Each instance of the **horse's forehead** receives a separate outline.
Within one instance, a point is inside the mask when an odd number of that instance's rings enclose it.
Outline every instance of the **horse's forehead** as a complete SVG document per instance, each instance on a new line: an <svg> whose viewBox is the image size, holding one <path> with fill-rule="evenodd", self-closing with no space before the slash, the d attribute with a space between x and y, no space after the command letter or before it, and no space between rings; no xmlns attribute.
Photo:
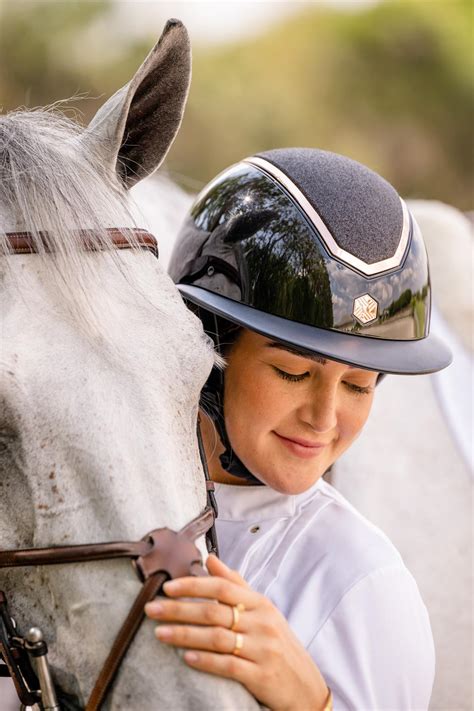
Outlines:
<svg viewBox="0 0 474 711"><path fill-rule="evenodd" d="M22 277L24 287L29 288L28 292L20 292L8 287L8 277L4 277L2 320L3 335L1 367L13 375L24 391L37 392L41 389L51 388L51 398L59 397L61 390L77 388L81 382L92 388L110 380L125 388L134 385L153 398L169 405L174 399L181 401L195 401L213 363L213 353L203 333L201 323L184 305L175 287L167 276L154 270L140 282L145 296L132 297L125 305L119 302L115 313L113 302L97 310L96 333L86 334L68 313L52 300L47 288L43 288L38 270L32 269L28 276L28 261L37 257L11 256L19 273L25 267ZM97 283L97 294L89 293L92 300L99 297L101 284ZM150 291L150 302L146 300Z"/></svg>

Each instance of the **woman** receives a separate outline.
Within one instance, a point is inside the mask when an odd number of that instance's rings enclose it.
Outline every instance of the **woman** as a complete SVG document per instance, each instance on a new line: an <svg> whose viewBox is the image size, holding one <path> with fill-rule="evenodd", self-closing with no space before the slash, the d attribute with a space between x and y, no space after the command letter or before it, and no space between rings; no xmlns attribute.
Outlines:
<svg viewBox="0 0 474 711"><path fill-rule="evenodd" d="M176 244L170 270L189 306L195 309L228 366L213 372L203 392L202 432L211 476L215 482L219 509L218 530L222 560L209 557L210 578L186 578L166 583L167 598L149 604L146 614L161 623L155 632L161 641L186 649L184 660L197 669L235 678L271 710L370 709L424 709L428 706L434 674L434 650L428 616L415 583L391 542L321 478L360 432L368 416L377 383L387 373L428 373L449 365L449 350L429 333L430 289L426 254L419 230L394 189L374 172L342 156L310 149L283 149L259 154L223 172L198 196Z"/></svg>

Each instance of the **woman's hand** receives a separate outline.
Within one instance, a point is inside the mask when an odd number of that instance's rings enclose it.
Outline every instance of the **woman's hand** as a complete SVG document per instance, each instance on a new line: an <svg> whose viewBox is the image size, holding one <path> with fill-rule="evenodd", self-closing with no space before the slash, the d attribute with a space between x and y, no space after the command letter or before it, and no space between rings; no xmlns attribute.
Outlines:
<svg viewBox="0 0 474 711"><path fill-rule="evenodd" d="M240 682L262 703L274 711L323 711L329 692L318 668L293 633L284 617L268 599L252 590L238 573L230 569L214 556L208 556L207 567L212 576L181 578L165 583L164 590L168 598L205 598L204 602L161 598L146 605L145 611L149 618L166 623L156 627L156 635L160 641L189 650L183 656L189 666L207 672L234 679Z"/></svg>

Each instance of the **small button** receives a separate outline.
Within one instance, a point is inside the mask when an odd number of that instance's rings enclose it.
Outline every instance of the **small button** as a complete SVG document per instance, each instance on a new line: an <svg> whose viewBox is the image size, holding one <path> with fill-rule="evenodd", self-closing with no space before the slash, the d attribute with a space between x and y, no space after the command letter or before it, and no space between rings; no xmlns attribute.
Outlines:
<svg viewBox="0 0 474 711"><path fill-rule="evenodd" d="M209 277L213 276L215 272L215 268L213 266L209 266L207 270L207 274Z"/></svg>
<svg viewBox="0 0 474 711"><path fill-rule="evenodd" d="M254 534L259 532L260 530L260 526L258 525L256 525L250 528L250 532Z"/></svg>

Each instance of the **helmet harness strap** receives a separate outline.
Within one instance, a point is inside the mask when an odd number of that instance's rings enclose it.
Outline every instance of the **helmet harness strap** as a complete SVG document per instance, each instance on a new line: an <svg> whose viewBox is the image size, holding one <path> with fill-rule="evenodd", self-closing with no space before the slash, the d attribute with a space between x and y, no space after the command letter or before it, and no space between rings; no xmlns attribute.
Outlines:
<svg viewBox="0 0 474 711"><path fill-rule="evenodd" d="M253 485L263 485L261 481L254 476L245 466L238 457L231 445L225 426L224 407L224 373L221 369L214 367L203 389L203 403L204 408L212 419L215 425L224 448L224 452L219 456L220 462L224 470L237 477L244 479ZM213 313L214 329L213 335L215 340L217 352L222 356L222 350L217 319Z"/></svg>

